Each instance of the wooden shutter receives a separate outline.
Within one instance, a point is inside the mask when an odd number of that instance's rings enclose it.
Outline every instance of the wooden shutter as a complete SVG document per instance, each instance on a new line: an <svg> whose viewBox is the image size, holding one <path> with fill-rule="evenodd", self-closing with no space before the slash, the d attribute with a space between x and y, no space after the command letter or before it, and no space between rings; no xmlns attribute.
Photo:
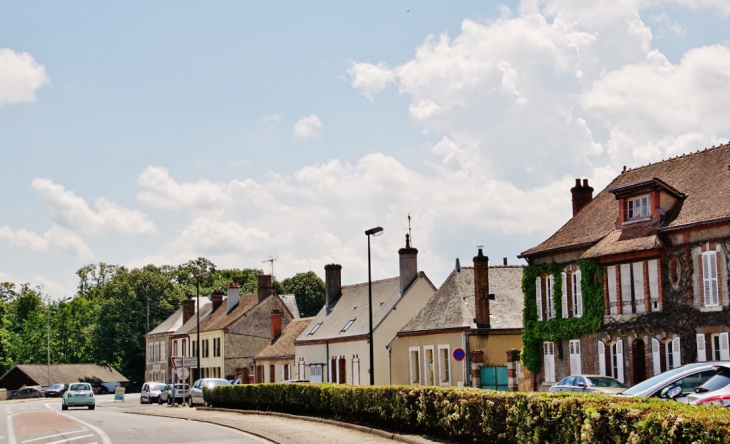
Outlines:
<svg viewBox="0 0 730 444"><path fill-rule="evenodd" d="M346 382L346 358L343 356L341 356L338 361L338 383L343 384L347 383Z"/></svg>
<svg viewBox="0 0 730 444"><path fill-rule="evenodd" d="M657 259L648 261L648 265L649 287L651 303L651 311L659 311L659 306L658 302L659 296L659 289L658 280L659 276L658 265Z"/></svg>
<svg viewBox="0 0 730 444"><path fill-rule="evenodd" d="M720 333L720 359L724 361L730 360L730 350L728 342L728 332Z"/></svg>
<svg viewBox="0 0 730 444"><path fill-rule="evenodd" d="M631 308L632 304L631 303L631 283L632 285L631 276L631 264L620 264L620 276L622 299L621 303L622 305L622 313L627 314L632 312Z"/></svg>
<svg viewBox="0 0 730 444"><path fill-rule="evenodd" d="M697 362L706 362L707 360L705 342L705 335L701 333L696 334L697 352Z"/></svg>
<svg viewBox="0 0 730 444"><path fill-rule="evenodd" d="M644 294L644 281L643 262L636 262L632 264L633 278L635 303L635 307L636 313L645 313L645 305L644 298L649 296Z"/></svg>
<svg viewBox="0 0 730 444"><path fill-rule="evenodd" d="M609 313L613 315L618 313L616 303L617 305L617 299L616 276L616 266L608 266L607 269L607 284L609 296Z"/></svg>
<svg viewBox="0 0 730 444"><path fill-rule="evenodd" d="M288 380L290 379L289 374L289 364L283 364L283 378L284 380Z"/></svg>
<svg viewBox="0 0 730 444"><path fill-rule="evenodd" d="M621 382L625 382L624 373L624 368L623 347L623 343L620 338L615 345L617 361L617 374L616 378Z"/></svg>
<svg viewBox="0 0 730 444"><path fill-rule="evenodd" d="M673 363L675 368L681 366L681 355L680 338L678 337L672 341L672 343Z"/></svg>
<svg viewBox="0 0 730 444"><path fill-rule="evenodd" d="M653 374L657 375L661 373L661 354L660 350L661 346L659 340L652 338L651 341L652 346L652 350Z"/></svg>
<svg viewBox="0 0 730 444"><path fill-rule="evenodd" d="M577 375L581 374L581 365L580 344L580 340L569 340L570 359L570 363L571 375Z"/></svg>
<svg viewBox="0 0 730 444"><path fill-rule="evenodd" d="M542 297L542 278L537 276L536 281L536 294L537 316L537 320L542 322L543 318Z"/></svg>
<svg viewBox="0 0 730 444"><path fill-rule="evenodd" d="M562 307L561 312L561 316L564 320L568 318L568 301L567 286L568 288L567 281L567 275L566 271L561 273L562 281L561 290L562 294L561 303Z"/></svg>
<svg viewBox="0 0 730 444"><path fill-rule="evenodd" d="M581 282L582 274L579 268L574 275L576 280L574 297L575 301L575 317L581 317L583 313L583 306L582 295Z"/></svg>
<svg viewBox="0 0 730 444"><path fill-rule="evenodd" d="M275 377L275 366L274 364L270 364L269 369L269 380L268 382L272 383L276 382Z"/></svg>
<svg viewBox="0 0 730 444"><path fill-rule="evenodd" d="M606 376L606 361L605 350L606 348L604 342L600 341L598 341L598 350L599 370L599 374L603 376Z"/></svg>

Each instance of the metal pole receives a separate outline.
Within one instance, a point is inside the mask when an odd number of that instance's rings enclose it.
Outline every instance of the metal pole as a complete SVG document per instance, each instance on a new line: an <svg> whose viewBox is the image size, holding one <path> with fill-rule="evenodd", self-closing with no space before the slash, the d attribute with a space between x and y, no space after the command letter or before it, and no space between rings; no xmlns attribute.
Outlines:
<svg viewBox="0 0 730 444"><path fill-rule="evenodd" d="M50 331L50 300L48 301L47 324L47 371L48 387L50 387Z"/></svg>
<svg viewBox="0 0 730 444"><path fill-rule="evenodd" d="M371 266L370 238L370 235L367 236L368 242L368 280L369 300L368 298L369 306L369 336L370 370L370 385L373 386L374 384L374 355L373 332L372 296Z"/></svg>
<svg viewBox="0 0 730 444"><path fill-rule="evenodd" d="M196 284L197 314L197 330L196 351L195 349L197 361L196 373L196 377L199 378L200 372L200 317L199 294L199 280L200 278L196 276Z"/></svg>

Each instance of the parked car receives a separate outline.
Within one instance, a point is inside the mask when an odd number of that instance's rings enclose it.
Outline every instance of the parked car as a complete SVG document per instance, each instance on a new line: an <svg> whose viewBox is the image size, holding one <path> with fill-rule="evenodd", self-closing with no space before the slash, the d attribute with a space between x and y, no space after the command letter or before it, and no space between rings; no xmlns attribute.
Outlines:
<svg viewBox="0 0 730 444"><path fill-rule="evenodd" d="M108 394L111 392L110 391L104 384L96 382L90 382L89 384L91 385L93 390L95 394Z"/></svg>
<svg viewBox="0 0 730 444"><path fill-rule="evenodd" d="M58 383L50 386L45 392L45 397L61 397L68 389L70 385L63 383Z"/></svg>
<svg viewBox="0 0 730 444"><path fill-rule="evenodd" d="M32 387L21 389L16 391L11 395L6 398L10 400L15 399L24 399L39 398L44 397L44 392L38 388Z"/></svg>
<svg viewBox="0 0 730 444"><path fill-rule="evenodd" d="M142 387L140 394L140 404L148 403L157 402L163 389L166 387L166 384L161 382L145 382Z"/></svg>
<svg viewBox="0 0 730 444"><path fill-rule="evenodd" d="M280 382L285 383L307 383L311 382L309 380L301 379L290 379L286 380L283 380Z"/></svg>
<svg viewBox="0 0 730 444"><path fill-rule="evenodd" d="M636 397L657 397L663 399L672 399L683 402L685 401L687 396L692 393L693 389L708 381L712 377L717 373L715 367L721 362L707 362L705 363L698 363L688 364L662 373L633 386L621 393L617 394L619 396Z"/></svg>
<svg viewBox="0 0 730 444"><path fill-rule="evenodd" d="M230 385L229 381L225 379L213 378L205 378L195 381L195 382L190 390L190 396L188 399L188 406L193 407L197 404L204 405L205 403L203 396L203 389L212 390L219 386L226 385Z"/></svg>
<svg viewBox="0 0 730 444"><path fill-rule="evenodd" d="M125 393L140 393L143 384L139 382L130 382L125 388Z"/></svg>
<svg viewBox="0 0 730 444"><path fill-rule="evenodd" d="M174 403L183 403L184 399L188 397L189 387L187 384L168 384L165 388L160 394L158 400L158 404L168 403L168 405L172 405Z"/></svg>
<svg viewBox="0 0 730 444"><path fill-rule="evenodd" d="M70 407L85 406L90 410L95 410L95 399L92 386L88 383L72 383L62 398L62 410L66 410Z"/></svg>
<svg viewBox="0 0 730 444"><path fill-rule="evenodd" d="M711 378L706 382L693 390L693 393L687 397L687 403L700 405L707 404L730 406L730 364L720 364L716 366L716 375Z"/></svg>
<svg viewBox="0 0 730 444"><path fill-rule="evenodd" d="M556 384L550 387L549 391L554 392L571 392L594 393L601 393L616 394L626 390L626 386L616 379L611 377L598 375L573 375L565 378Z"/></svg>

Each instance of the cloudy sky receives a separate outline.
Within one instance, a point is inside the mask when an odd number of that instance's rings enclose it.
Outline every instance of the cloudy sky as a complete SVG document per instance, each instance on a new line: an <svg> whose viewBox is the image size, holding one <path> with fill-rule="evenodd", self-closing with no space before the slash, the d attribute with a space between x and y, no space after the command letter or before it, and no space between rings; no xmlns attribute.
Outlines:
<svg viewBox="0 0 730 444"><path fill-rule="evenodd" d="M257 2L173 2L3 2L0 9L0 281L40 285L55 298L75 293L75 269L98 261L131 266L178 264L203 255L222 267L270 269L262 261L274 256L278 279L311 269L322 276L325 263L342 264L344 284L367 281L367 243L363 230L381 225L385 235L373 240L373 278L395 277L410 213L420 267L438 287L459 258L469 266L479 244L497 265L544 240L571 217L570 189L576 178L587 178L598 192L625 166L633 167L726 142L730 131L730 0L531 0L496 3L479 1Z"/></svg>

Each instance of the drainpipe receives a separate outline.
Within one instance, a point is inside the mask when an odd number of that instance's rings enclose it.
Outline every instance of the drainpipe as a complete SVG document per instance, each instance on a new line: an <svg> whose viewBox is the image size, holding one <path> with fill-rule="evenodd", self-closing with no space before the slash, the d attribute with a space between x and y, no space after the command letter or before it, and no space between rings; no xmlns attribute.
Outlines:
<svg viewBox="0 0 730 444"><path fill-rule="evenodd" d="M392 385L392 363L391 358L392 346L392 342L397 338L397 334L389 343L390 344L386 345L386 349L388 350L388 363L389 373L388 378L389 376L389 385Z"/></svg>
<svg viewBox="0 0 730 444"><path fill-rule="evenodd" d="M326 356L325 363L324 367L326 368L327 377L325 382L331 382L333 381L329 381L330 375L330 369L329 367L330 363L329 348L329 344L326 340L325 344L326 346ZM325 379L324 377L323 380Z"/></svg>
<svg viewBox="0 0 730 444"><path fill-rule="evenodd" d="M469 338L470 334L467 332L463 332L462 337L463 344L463 348L466 354L464 368L463 366L465 376L464 381L464 387L472 387L471 374L471 359L469 347Z"/></svg>

